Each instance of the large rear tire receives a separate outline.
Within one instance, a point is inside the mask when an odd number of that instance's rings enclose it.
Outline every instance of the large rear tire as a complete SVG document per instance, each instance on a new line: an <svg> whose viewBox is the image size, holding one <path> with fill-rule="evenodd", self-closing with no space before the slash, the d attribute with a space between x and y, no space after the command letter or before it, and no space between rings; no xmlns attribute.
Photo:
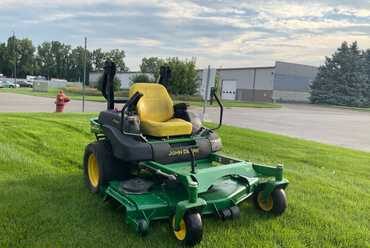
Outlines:
<svg viewBox="0 0 370 248"><path fill-rule="evenodd" d="M90 191L94 193L98 193L101 188L108 184L109 181L123 179L126 175L126 171L123 164L120 164L119 160L115 158L112 152L111 146L107 140L100 140L90 144L86 147L83 162L84 166L84 174L85 182Z"/></svg>

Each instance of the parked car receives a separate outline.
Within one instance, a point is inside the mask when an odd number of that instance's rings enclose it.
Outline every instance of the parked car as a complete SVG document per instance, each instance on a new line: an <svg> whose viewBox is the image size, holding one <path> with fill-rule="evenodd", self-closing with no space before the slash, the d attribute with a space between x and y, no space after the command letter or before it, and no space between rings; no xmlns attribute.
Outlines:
<svg viewBox="0 0 370 248"><path fill-rule="evenodd" d="M18 88L21 86L18 84L14 84L13 82L7 81L3 81L1 82L0 83L0 88Z"/></svg>
<svg viewBox="0 0 370 248"><path fill-rule="evenodd" d="M33 87L33 84L31 82L25 81L19 80L21 81L17 81L17 85L18 83L20 87L24 87L31 88Z"/></svg>

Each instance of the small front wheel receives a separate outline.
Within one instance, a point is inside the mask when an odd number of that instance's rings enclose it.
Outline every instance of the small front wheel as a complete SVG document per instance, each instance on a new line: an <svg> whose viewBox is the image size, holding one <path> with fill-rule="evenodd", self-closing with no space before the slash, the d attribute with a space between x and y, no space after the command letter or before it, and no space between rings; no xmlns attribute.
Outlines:
<svg viewBox="0 0 370 248"><path fill-rule="evenodd" d="M197 244L202 240L203 232L202 222L201 215L198 213L186 213L180 223L180 229L176 231L175 228L175 215L172 219L172 226L173 232L177 240L178 240L189 246L193 246Z"/></svg>
<svg viewBox="0 0 370 248"><path fill-rule="evenodd" d="M269 195L267 200L264 199L263 195L263 191L260 191L256 194L255 199L255 203L258 209L259 209L266 212L271 212L277 215L281 215L285 210L287 207L287 200L286 195L284 189L280 188L277 188Z"/></svg>

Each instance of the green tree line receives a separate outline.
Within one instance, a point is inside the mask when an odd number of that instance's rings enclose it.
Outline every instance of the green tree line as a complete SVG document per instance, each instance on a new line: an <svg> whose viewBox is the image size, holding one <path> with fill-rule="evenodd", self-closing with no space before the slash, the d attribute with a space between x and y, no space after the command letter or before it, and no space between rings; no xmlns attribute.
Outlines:
<svg viewBox="0 0 370 248"><path fill-rule="evenodd" d="M357 42L350 44L344 41L334 54L330 57L326 57L324 65L320 66L316 77L311 86L311 95L310 99L312 103L318 103L340 105L360 107L366 107L370 106L370 49L365 51L359 49Z"/></svg>
<svg viewBox="0 0 370 248"><path fill-rule="evenodd" d="M9 37L7 41L0 44L0 73L10 77L14 77L14 68L16 63L16 74L18 78L24 78L28 75L41 75L49 78L58 78L65 79L69 81L83 81L83 76L84 60L85 52L82 46L73 47L70 45L62 43L58 41L44 42L36 47L31 40L26 38L20 39L13 37ZM129 71L124 61L125 52L119 49L115 49L108 51L104 51L99 48L91 51L87 50L87 72L94 70L103 70L104 63L106 59L110 59L117 64L117 71Z"/></svg>
<svg viewBox="0 0 370 248"><path fill-rule="evenodd" d="M169 66L171 70L171 76L169 82L165 85L168 90L173 94L178 95L193 95L197 92L199 80L197 71L196 66L195 60L181 60L176 57L172 57L164 59L156 57L151 57L147 58L143 58L140 67L141 72L146 73L152 73L157 81L160 75L160 66Z"/></svg>

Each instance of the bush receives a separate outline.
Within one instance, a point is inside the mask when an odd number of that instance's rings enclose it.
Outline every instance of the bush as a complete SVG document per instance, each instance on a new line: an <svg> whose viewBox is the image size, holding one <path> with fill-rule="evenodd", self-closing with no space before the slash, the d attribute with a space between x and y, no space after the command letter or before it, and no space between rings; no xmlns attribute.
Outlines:
<svg viewBox="0 0 370 248"><path fill-rule="evenodd" d="M81 95L83 94L82 90L83 91L81 87L73 87L69 86L69 87L62 88L66 94L77 95ZM86 87L85 90L85 95L88 96L100 96L103 94L96 88ZM122 89L120 90L115 92L115 96L122 97L127 97L128 95L128 90L126 89Z"/></svg>
<svg viewBox="0 0 370 248"><path fill-rule="evenodd" d="M113 87L114 91L119 91L121 87L121 83L118 77L115 76L113 82ZM100 92L102 89L103 79L103 75L101 76L100 76L98 80L97 88Z"/></svg>
<svg viewBox="0 0 370 248"><path fill-rule="evenodd" d="M169 92L175 95L194 95L198 90L198 80L199 80L197 71L195 67L195 60L181 60L176 57L164 59L159 58L155 57L149 58L143 58L142 63L140 66L142 72L148 72L153 73L154 77L158 77L160 72L160 67L164 65L170 67L171 71L171 77L169 82L163 83Z"/></svg>
<svg viewBox="0 0 370 248"><path fill-rule="evenodd" d="M170 92L175 95L193 95L197 92L198 88L198 75L195 66L195 62L187 60L181 61L177 57L173 58L168 58L166 64L171 68L171 76L170 80L167 85L165 85Z"/></svg>
<svg viewBox="0 0 370 248"><path fill-rule="evenodd" d="M130 79L132 82L133 83L149 83L154 81L146 74L136 74L132 76L131 75Z"/></svg>

